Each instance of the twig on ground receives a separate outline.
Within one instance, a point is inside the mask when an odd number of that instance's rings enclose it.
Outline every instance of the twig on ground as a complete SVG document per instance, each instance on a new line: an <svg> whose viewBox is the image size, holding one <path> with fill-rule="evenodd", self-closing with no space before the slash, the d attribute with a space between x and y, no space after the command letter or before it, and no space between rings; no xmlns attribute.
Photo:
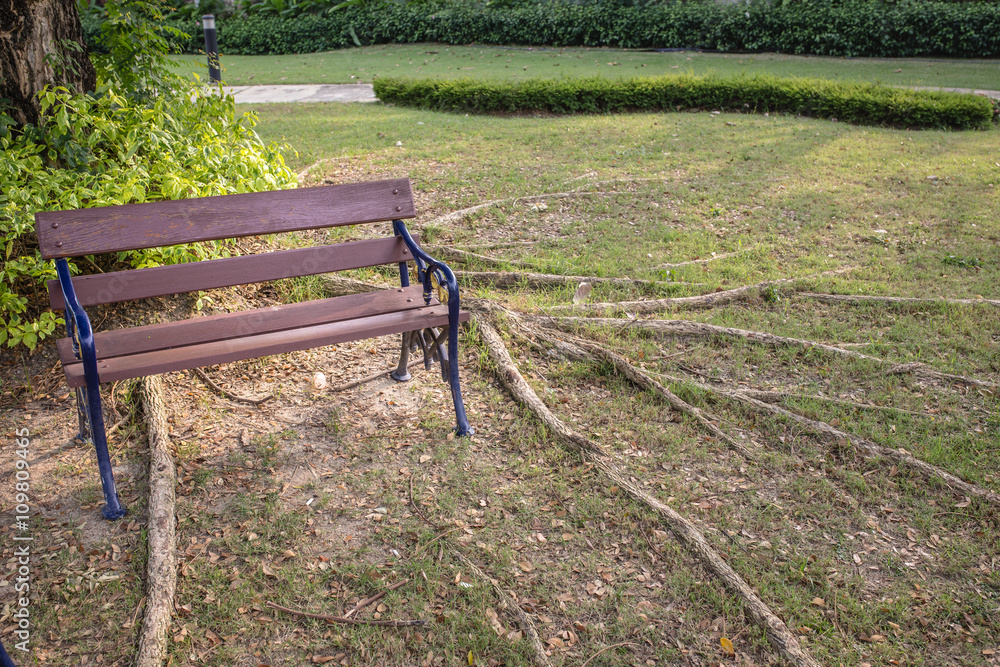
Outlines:
<svg viewBox="0 0 1000 667"><path fill-rule="evenodd" d="M451 552L453 553L480 578L490 583L500 600L502 608L511 610L521 623L532 646L536 663L541 667L550 667L539 637L533 623L520 608L500 586L494 579L488 576L462 553L456 549ZM438 530L445 529L431 521L418 509L413 492L413 477L411 473L409 481L409 489L410 503L416 513L424 522ZM425 548L448 534L462 528L455 528L435 536L431 541L421 547ZM438 562L443 555L444 542L440 542ZM414 552L419 554L420 548Z"/></svg>
<svg viewBox="0 0 1000 667"><path fill-rule="evenodd" d="M819 663L806 652L782 620L776 616L757 594L711 546L698 529L680 514L643 490L613 465L599 445L570 429L549 410L520 374L500 336L484 316L476 314L474 318L502 383L519 402L532 411L565 446L577 452L584 460L593 464L637 501L656 511L674 533L726 586L731 592L742 600L746 610L756 623L765 629L768 639L787 660L798 667L819 667Z"/></svg>
<svg viewBox="0 0 1000 667"><path fill-rule="evenodd" d="M168 630L174 605L174 595L176 584L176 495L176 472L171 454L161 376L148 376L141 379L141 392L147 423L150 454L149 483L150 488L148 550L149 555L146 566L147 592L145 614L135 663L137 667L160 667L166 655Z"/></svg>
<svg viewBox="0 0 1000 667"><path fill-rule="evenodd" d="M614 644L603 648L595 653L582 664L581 667L585 667L594 659L600 655L612 649L624 646L639 646L639 644L628 642L621 642L623 643Z"/></svg>
<svg viewBox="0 0 1000 667"><path fill-rule="evenodd" d="M32 466L72 449L77 448L89 443L74 436L68 442L49 452L41 455L29 461L28 464ZM131 415L126 415L120 419L113 425L106 430L106 436L110 436L119 430L122 425L131 418ZM3 474L2 479L11 476L16 472L13 468Z"/></svg>
<svg viewBox="0 0 1000 667"><path fill-rule="evenodd" d="M414 556L418 555L425 549L444 537L452 533L460 531L464 529L463 525L445 530L434 537L426 543L417 547L414 552Z"/></svg>
<svg viewBox="0 0 1000 667"><path fill-rule="evenodd" d="M374 595L360 601L351 609L344 614L343 618L349 618L365 607L377 601L383 597L389 592L396 590L409 582L408 578L399 581L391 585L382 591Z"/></svg>
<svg viewBox="0 0 1000 667"><path fill-rule="evenodd" d="M411 473L409 477L409 495L410 503L418 517L422 519L426 523L431 526L436 530L444 530L445 527L434 523L423 514L416 502L413 491L413 474Z"/></svg>
<svg viewBox="0 0 1000 667"><path fill-rule="evenodd" d="M389 375L393 369L384 370L372 375L340 385L329 390L330 392L335 393L345 391L379 379ZM423 359L418 359L410 362L407 366L408 369L423 363Z"/></svg>
<svg viewBox="0 0 1000 667"><path fill-rule="evenodd" d="M306 612L285 607L270 601L266 601L266 606L271 609L302 617L322 620L328 623L333 624L367 625L371 626L390 627L410 627L427 625L428 621L424 620L374 620L356 619L344 617Z"/></svg>
<svg viewBox="0 0 1000 667"><path fill-rule="evenodd" d="M467 557L457 550L453 552L465 567L469 568L475 576L489 583L500 601L501 608L516 617L525 633L532 648L532 654L537 667L551 667L535 625L523 610L511 597L507 592L502 589L497 581L489 576Z"/></svg>
<svg viewBox="0 0 1000 667"><path fill-rule="evenodd" d="M255 405L260 405L274 398L272 394L259 399L255 399L239 396L220 387L200 368L194 368L193 371L209 388L217 394L232 401L237 402Z"/></svg>

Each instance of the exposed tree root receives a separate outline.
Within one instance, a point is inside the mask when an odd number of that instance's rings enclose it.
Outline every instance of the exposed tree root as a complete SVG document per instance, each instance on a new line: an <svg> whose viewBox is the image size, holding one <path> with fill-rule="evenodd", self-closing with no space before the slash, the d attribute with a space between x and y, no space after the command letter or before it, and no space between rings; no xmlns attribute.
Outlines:
<svg viewBox="0 0 1000 667"><path fill-rule="evenodd" d="M739 252L732 252L726 253L717 254L707 258L702 258L675 263L666 263L655 266L654 269L670 269L681 268L687 266L702 264L706 264L715 261L732 257L741 253Z"/></svg>
<svg viewBox="0 0 1000 667"><path fill-rule="evenodd" d="M559 328L573 328L590 325L621 329L639 329L660 335L684 337L706 337L719 336L781 347L796 347L819 350L837 356L866 360L888 366L887 374L912 374L919 377L995 389L998 385L992 382L937 371L922 363L900 364L852 350L818 342L775 335L770 333L719 326L706 323L683 320L566 317L548 317L535 315L531 317L542 324L548 323Z"/></svg>
<svg viewBox="0 0 1000 667"><path fill-rule="evenodd" d="M626 178L589 182L580 186L573 191L579 191L579 188L601 186L611 184L623 184L649 182L664 182L673 180L669 177L642 177L638 178ZM564 183L564 185L576 180L586 178L588 174L585 174Z"/></svg>
<svg viewBox="0 0 1000 667"><path fill-rule="evenodd" d="M170 447L161 376L148 376L141 379L141 394L147 421L150 456L149 483L150 487L146 605L144 620L135 663L137 667L160 667L166 655L167 635L173 609L176 578L175 502L176 471L169 451Z"/></svg>
<svg viewBox="0 0 1000 667"><path fill-rule="evenodd" d="M908 410L892 406L886 406L868 403L861 403L843 399L816 395L784 392L748 389L744 388L739 391L745 395L767 403L781 403L786 400L808 400L828 403L853 409L882 411L907 414L919 416L931 416L927 413Z"/></svg>
<svg viewBox="0 0 1000 667"><path fill-rule="evenodd" d="M338 156L340 157L323 158L318 160L299 172L298 171L297 178L301 183L302 179L309 174L312 170L321 165L334 162L350 159L348 156Z"/></svg>
<svg viewBox="0 0 1000 667"><path fill-rule="evenodd" d="M584 192L572 191L570 192L548 193L537 195L505 198L488 201L474 206L450 212L432 220L429 224L440 225L445 225L457 222L467 216L488 208L510 202L522 202L539 201L547 199L563 199L592 196L607 196L621 194L631 194L627 192L611 191L594 191Z"/></svg>
<svg viewBox="0 0 1000 667"><path fill-rule="evenodd" d="M792 279L782 281L770 281L707 294L685 297L675 297L652 300L643 300L586 304L569 304L552 307L548 310L557 313L576 313L593 317L601 315L627 312L634 315L645 314L654 314L672 310L694 309L715 307L754 298L766 287L784 282L793 282Z"/></svg>
<svg viewBox="0 0 1000 667"><path fill-rule="evenodd" d="M503 260L467 251L461 250L451 247L425 243L423 246L426 251L434 257L447 261L457 262L466 265L472 263L499 269L509 266L528 266L527 264L518 260Z"/></svg>
<svg viewBox="0 0 1000 667"><path fill-rule="evenodd" d="M307 612L282 606L267 600L266 607L292 615L324 621L331 624L338 624L387 627L407 627L422 626L429 623L425 620L377 620L357 619L345 617Z"/></svg>
<svg viewBox="0 0 1000 667"><path fill-rule="evenodd" d="M1000 495L977 485L969 483L942 469L917 458L904 450L896 450L883 446L861 437L838 429L825 422L814 420L781 407L754 398L741 391L733 391L687 379L668 376L663 376L672 382L692 384L707 392L724 396L789 419L825 436L840 444L849 443L853 449L868 458L881 457L916 471L928 479L937 480L954 489L970 496L982 498L1000 507Z"/></svg>
<svg viewBox="0 0 1000 667"><path fill-rule="evenodd" d="M505 287L518 286L527 284L533 287L553 287L570 286L574 287L585 281L595 285L602 284L628 288L633 287L654 288L675 285L692 285L692 283L683 283L640 279L596 277L500 271L487 272L454 271L457 277L471 283L486 283Z"/></svg>
<svg viewBox="0 0 1000 667"><path fill-rule="evenodd" d="M638 387L651 391L665 400L674 410L693 418L703 427L747 460L752 460L755 456L744 445L723 431L701 410L684 401L649 375L632 364L624 357L609 349L591 341L572 336L569 342L588 353L592 356L612 364L617 371ZM542 331L538 333L546 339L555 340L551 335Z"/></svg>
<svg viewBox="0 0 1000 667"><path fill-rule="evenodd" d="M819 667L819 663L806 652L782 620L776 616L756 593L711 546L695 526L676 511L645 492L619 471L599 445L570 429L549 410L520 374L498 333L484 316L476 315L475 319L502 382L515 399L531 410L564 445L580 454L583 459L593 464L637 501L656 511L664 520L674 533L714 574L720 578L729 590L743 601L744 607L755 622L764 628L771 643L788 661L797 666Z"/></svg>
<svg viewBox="0 0 1000 667"><path fill-rule="evenodd" d="M593 316L611 313L652 314L673 310L687 309L710 308L755 298L765 289L779 285L785 285L797 282L806 278L788 278L761 282L751 285L694 296L607 303L575 304L553 307L551 312L568 312ZM841 274L853 270L855 267L844 267L818 274L817 276Z"/></svg>
<svg viewBox="0 0 1000 667"><path fill-rule="evenodd" d="M848 295L801 292L796 294L797 297L816 300L827 303L846 303L850 304L877 303L900 305L931 306L943 304L956 305L974 305L985 304L993 306L1000 306L1000 300L980 298L971 299L965 298L958 299L954 298L918 298L863 295Z"/></svg>
<svg viewBox="0 0 1000 667"><path fill-rule="evenodd" d="M536 240L519 240L517 241L500 241L492 243L474 244L462 244L462 249L472 251L472 250L489 249L498 249L514 247L525 247L538 244L540 242Z"/></svg>
<svg viewBox="0 0 1000 667"><path fill-rule="evenodd" d="M388 288L389 286L383 285L381 286L351 278L345 277L338 274L328 274L323 277L326 287L330 294L335 295L342 295L366 293L375 290Z"/></svg>

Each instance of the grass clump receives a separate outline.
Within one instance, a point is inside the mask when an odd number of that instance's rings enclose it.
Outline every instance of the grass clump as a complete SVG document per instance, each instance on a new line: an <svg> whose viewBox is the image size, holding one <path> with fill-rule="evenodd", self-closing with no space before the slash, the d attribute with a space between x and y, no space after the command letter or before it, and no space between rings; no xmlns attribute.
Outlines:
<svg viewBox="0 0 1000 667"><path fill-rule="evenodd" d="M811 117L834 119L855 124L916 128L971 129L988 127L994 114L987 98L966 94L904 90L876 84L836 82L816 79L782 78L763 76L728 78L684 74L651 78L550 80L534 79L521 82L493 82L464 79L448 81L400 78L379 78L374 83L375 93L384 102L435 110L474 113L550 112L558 114L677 110L708 108L739 112L788 113Z"/></svg>

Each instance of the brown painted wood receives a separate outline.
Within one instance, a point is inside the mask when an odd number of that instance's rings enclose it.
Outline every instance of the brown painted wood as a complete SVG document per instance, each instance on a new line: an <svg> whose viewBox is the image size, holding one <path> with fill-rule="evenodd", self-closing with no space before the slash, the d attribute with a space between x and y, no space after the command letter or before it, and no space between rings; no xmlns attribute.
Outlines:
<svg viewBox="0 0 1000 667"><path fill-rule="evenodd" d="M79 301L83 307L103 304L309 275L395 263L412 259L403 241L395 236L376 239L222 259L74 277L72 281ZM58 279L47 282L52 310L63 310L66 306Z"/></svg>
<svg viewBox="0 0 1000 667"><path fill-rule="evenodd" d="M184 320L95 333L94 337L97 359L105 359L255 335L393 312L416 309L425 306L420 285L283 305L233 313L227 313ZM71 339L64 338L56 342L63 365L76 362ZM432 305L438 305L437 299L432 299Z"/></svg>
<svg viewBox="0 0 1000 667"><path fill-rule="evenodd" d="M99 379L103 383L161 373L278 354L356 340L400 333L432 326L437 327L447 324L447 308L442 305L417 309L264 334L234 340L220 341L98 361ZM64 367L70 387L85 386L82 363L74 363ZM460 321L469 321L469 313L462 312Z"/></svg>
<svg viewBox="0 0 1000 667"><path fill-rule="evenodd" d="M157 202L40 213L36 213L36 230L42 258L52 259L205 241L416 217L409 180L404 179Z"/></svg>

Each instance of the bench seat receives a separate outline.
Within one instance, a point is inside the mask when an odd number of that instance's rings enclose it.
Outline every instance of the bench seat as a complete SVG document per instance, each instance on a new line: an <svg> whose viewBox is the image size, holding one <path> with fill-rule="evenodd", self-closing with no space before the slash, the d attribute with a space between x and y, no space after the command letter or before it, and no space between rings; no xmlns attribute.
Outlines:
<svg viewBox="0 0 1000 667"><path fill-rule="evenodd" d="M432 298L429 305L425 305L420 286L385 290L177 321L95 333L94 338L100 382L105 383L172 371L236 361L422 329L443 327L449 324L447 308ZM85 386L83 362L76 358L71 338L63 338L56 343L70 388ZM461 310L460 322L469 321L469 313Z"/></svg>

